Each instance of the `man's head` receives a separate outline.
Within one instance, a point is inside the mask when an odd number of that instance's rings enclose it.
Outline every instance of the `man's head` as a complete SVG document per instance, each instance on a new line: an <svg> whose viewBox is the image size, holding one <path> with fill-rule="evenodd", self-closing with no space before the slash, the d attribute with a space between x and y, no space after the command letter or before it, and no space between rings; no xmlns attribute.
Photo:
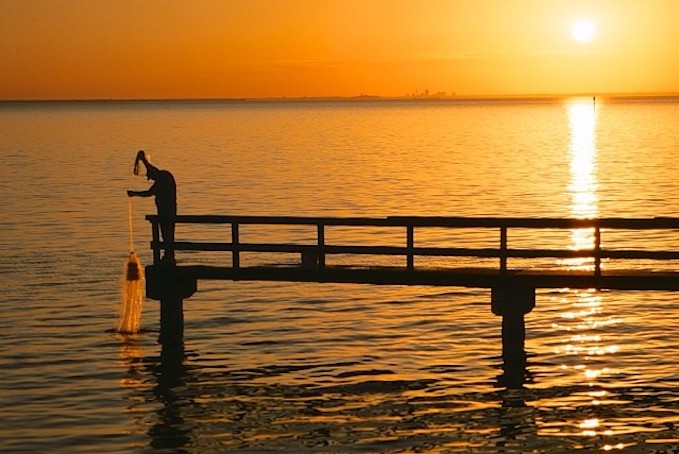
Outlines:
<svg viewBox="0 0 679 454"><path fill-rule="evenodd" d="M156 167L152 165L150 163L146 165L147 179L150 179L155 180L159 177L160 173L160 170Z"/></svg>

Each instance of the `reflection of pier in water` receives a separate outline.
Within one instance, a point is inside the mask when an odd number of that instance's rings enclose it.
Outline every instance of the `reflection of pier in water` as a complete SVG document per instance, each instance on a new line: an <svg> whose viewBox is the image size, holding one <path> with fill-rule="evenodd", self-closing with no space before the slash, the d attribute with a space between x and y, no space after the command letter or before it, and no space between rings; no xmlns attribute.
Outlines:
<svg viewBox="0 0 679 454"><path fill-rule="evenodd" d="M175 248L180 254L180 265L170 265L159 260L165 244L160 241L159 220L158 216L146 216L152 222L154 264L146 268L148 297L161 301L161 344L181 342L183 335L183 301L196 291L199 280L278 281L396 285L454 286L491 289L491 311L502 318L503 360L514 369L505 371L509 386L521 385L525 365L525 315L535 307L535 289L542 288L645 290L679 290L679 269L670 262L679 259L679 252L668 250L650 250L646 247L626 248L631 238L623 238L619 246L602 240L622 231L655 232L670 235L679 228L679 218L601 218L597 219L423 217L339 218L226 216L176 216L177 228L204 225L218 226L230 236L230 242L176 241ZM556 233L569 234L576 230L589 230L595 242L591 248L557 247L558 241L545 239ZM243 241L248 237L266 234L266 229L273 229L273 241ZM210 256L206 264L190 264L199 253ZM298 235L297 240L280 241L282 227L286 236ZM351 227L353 236L343 241L340 233ZM563 263L572 259L588 260L590 265ZM641 267L642 261L653 261L661 265L650 268ZM391 237L392 244L365 244L365 241L380 242ZM462 246L440 244L460 239L464 242ZM387 262L369 263L372 258L386 258ZM348 245L350 238L359 244ZM621 265L632 260L633 266Z"/></svg>

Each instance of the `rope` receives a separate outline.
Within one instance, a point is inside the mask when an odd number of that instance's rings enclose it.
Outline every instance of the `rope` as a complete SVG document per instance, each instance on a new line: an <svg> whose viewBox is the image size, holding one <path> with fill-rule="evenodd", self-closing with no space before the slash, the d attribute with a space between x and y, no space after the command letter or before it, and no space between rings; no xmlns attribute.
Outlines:
<svg viewBox="0 0 679 454"><path fill-rule="evenodd" d="M128 220L129 240L129 244L130 252L134 252L135 251L134 244L133 227L132 216L132 202L131 197L128 197Z"/></svg>
<svg viewBox="0 0 679 454"><path fill-rule="evenodd" d="M128 197L128 225L129 245L129 249L131 253L135 252L134 242L133 223L132 197ZM130 175L128 180L128 188L133 186L134 180L134 175Z"/></svg>

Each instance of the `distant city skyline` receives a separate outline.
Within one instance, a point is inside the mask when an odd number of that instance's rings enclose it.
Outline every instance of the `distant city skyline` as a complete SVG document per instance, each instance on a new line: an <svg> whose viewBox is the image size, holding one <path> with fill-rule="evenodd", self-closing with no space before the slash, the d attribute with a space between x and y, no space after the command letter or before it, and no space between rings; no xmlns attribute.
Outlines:
<svg viewBox="0 0 679 454"><path fill-rule="evenodd" d="M180 0L105 1L101 0L0 0L0 65L0 99L125 99L354 97L364 95L384 97L433 96L477 96L609 93L679 93L679 28L674 24L679 14L679 2L672 0L519 0L508 2L489 0L434 0L424 3L413 0L203 0L197 3Z"/></svg>

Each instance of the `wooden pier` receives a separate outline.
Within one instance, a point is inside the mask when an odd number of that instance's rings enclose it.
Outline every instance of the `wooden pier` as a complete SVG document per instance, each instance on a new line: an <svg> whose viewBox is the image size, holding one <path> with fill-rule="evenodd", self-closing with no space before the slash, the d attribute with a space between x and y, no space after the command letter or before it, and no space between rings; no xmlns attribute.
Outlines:
<svg viewBox="0 0 679 454"><path fill-rule="evenodd" d="M648 249L645 244L624 249L605 240L620 231L674 235L679 244L679 218L607 218L585 219L563 218L437 217L386 217L382 218L326 217L184 215L174 218L179 233L175 251L198 251L216 255L208 264L167 264L160 259L165 246L160 237L160 217L150 214L146 218L151 222L154 263L146 268L147 297L161 301L161 342L183 340L183 301L197 291L199 280L268 281L445 286L487 288L491 290L491 308L493 313L503 317L503 352L523 351L524 317L535 306L535 288L558 288L679 291L679 251ZM520 232L524 237L541 230L584 232L590 237L591 247L571 247L555 248L513 246L512 234ZM372 238L380 237L373 232L376 227L383 232L396 232L401 241L399 245L337 244L328 240L328 232L338 228L373 229ZM457 232L477 231L496 240L492 246L474 247L419 244L431 229L443 230L453 238ZM309 229L314 240L288 242L242 242L244 230L254 228ZM223 226L223 242L185 241L180 231L184 224ZM251 256L271 254L295 258L286 261L244 263L244 254ZM553 259L557 265L545 267L525 265L525 260ZM388 264L365 265L365 257L388 257ZM625 266L624 263L643 261L659 264L651 267ZM463 266L445 264L448 259L467 260ZM334 256L346 258L343 263L331 263ZM433 258L439 262L434 266L421 263Z"/></svg>

